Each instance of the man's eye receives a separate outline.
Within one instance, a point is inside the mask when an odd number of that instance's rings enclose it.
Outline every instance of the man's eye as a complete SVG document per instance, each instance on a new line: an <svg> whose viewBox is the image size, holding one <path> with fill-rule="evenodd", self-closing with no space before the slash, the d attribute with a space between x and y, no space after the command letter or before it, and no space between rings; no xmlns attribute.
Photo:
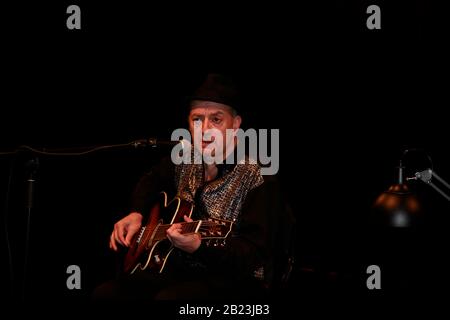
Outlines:
<svg viewBox="0 0 450 320"><path fill-rule="evenodd" d="M215 123L220 123L221 121L221 119L219 118L214 118L213 121Z"/></svg>

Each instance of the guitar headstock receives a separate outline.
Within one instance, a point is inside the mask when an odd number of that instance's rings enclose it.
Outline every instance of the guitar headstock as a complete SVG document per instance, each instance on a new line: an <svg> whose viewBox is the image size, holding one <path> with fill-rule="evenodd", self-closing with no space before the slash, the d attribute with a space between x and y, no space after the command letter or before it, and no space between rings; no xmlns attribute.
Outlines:
<svg viewBox="0 0 450 320"><path fill-rule="evenodd" d="M207 218L209 219L203 220L199 228L198 233L201 235L202 239L225 239L230 233L232 229L233 223L232 221L225 220L213 218Z"/></svg>

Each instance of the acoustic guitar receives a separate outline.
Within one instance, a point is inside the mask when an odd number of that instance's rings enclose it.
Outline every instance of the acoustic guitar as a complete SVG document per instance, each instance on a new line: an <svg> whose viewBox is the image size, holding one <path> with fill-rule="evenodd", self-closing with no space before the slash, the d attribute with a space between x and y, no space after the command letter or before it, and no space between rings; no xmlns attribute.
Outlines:
<svg viewBox="0 0 450 320"><path fill-rule="evenodd" d="M126 254L124 262L124 272L127 274L133 274L137 269L143 270L147 269L162 273L169 257L174 248L172 244L168 239L166 235L166 230L173 224L180 223L182 227L181 234L199 233L202 240L210 239L214 239L218 241L225 240L232 231L233 222L214 218L210 218L191 222L184 222L183 215L191 217L195 206L191 203L178 197L173 198L169 203L167 193L161 191L161 199L151 208L149 216L146 223L136 235L132 239L131 245Z"/></svg>

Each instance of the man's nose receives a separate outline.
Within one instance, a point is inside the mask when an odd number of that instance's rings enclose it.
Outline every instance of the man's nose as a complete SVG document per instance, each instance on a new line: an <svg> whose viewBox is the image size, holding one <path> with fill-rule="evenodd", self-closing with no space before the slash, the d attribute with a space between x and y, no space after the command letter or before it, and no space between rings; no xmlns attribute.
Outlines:
<svg viewBox="0 0 450 320"><path fill-rule="evenodd" d="M209 120L205 119L202 124L202 132L203 134L206 130L211 129L211 122Z"/></svg>

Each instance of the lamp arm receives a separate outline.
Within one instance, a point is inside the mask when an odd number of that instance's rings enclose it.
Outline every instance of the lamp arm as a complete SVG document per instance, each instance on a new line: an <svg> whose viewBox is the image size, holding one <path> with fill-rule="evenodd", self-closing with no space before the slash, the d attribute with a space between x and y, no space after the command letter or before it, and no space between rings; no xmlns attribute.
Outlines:
<svg viewBox="0 0 450 320"><path fill-rule="evenodd" d="M435 173L436 172L432 171L432 175L440 182L448 189L450 190L450 184L449 184Z"/></svg>
<svg viewBox="0 0 450 320"><path fill-rule="evenodd" d="M444 197L449 201L450 201L450 196L446 194L439 188L434 184L431 182L427 183L432 187Z"/></svg>
<svg viewBox="0 0 450 320"><path fill-rule="evenodd" d="M449 201L450 201L450 196L445 193L439 188L430 181L429 183L431 187L432 187L442 195ZM440 177L433 171L432 170L432 175L448 189L450 190L450 185L444 180Z"/></svg>

